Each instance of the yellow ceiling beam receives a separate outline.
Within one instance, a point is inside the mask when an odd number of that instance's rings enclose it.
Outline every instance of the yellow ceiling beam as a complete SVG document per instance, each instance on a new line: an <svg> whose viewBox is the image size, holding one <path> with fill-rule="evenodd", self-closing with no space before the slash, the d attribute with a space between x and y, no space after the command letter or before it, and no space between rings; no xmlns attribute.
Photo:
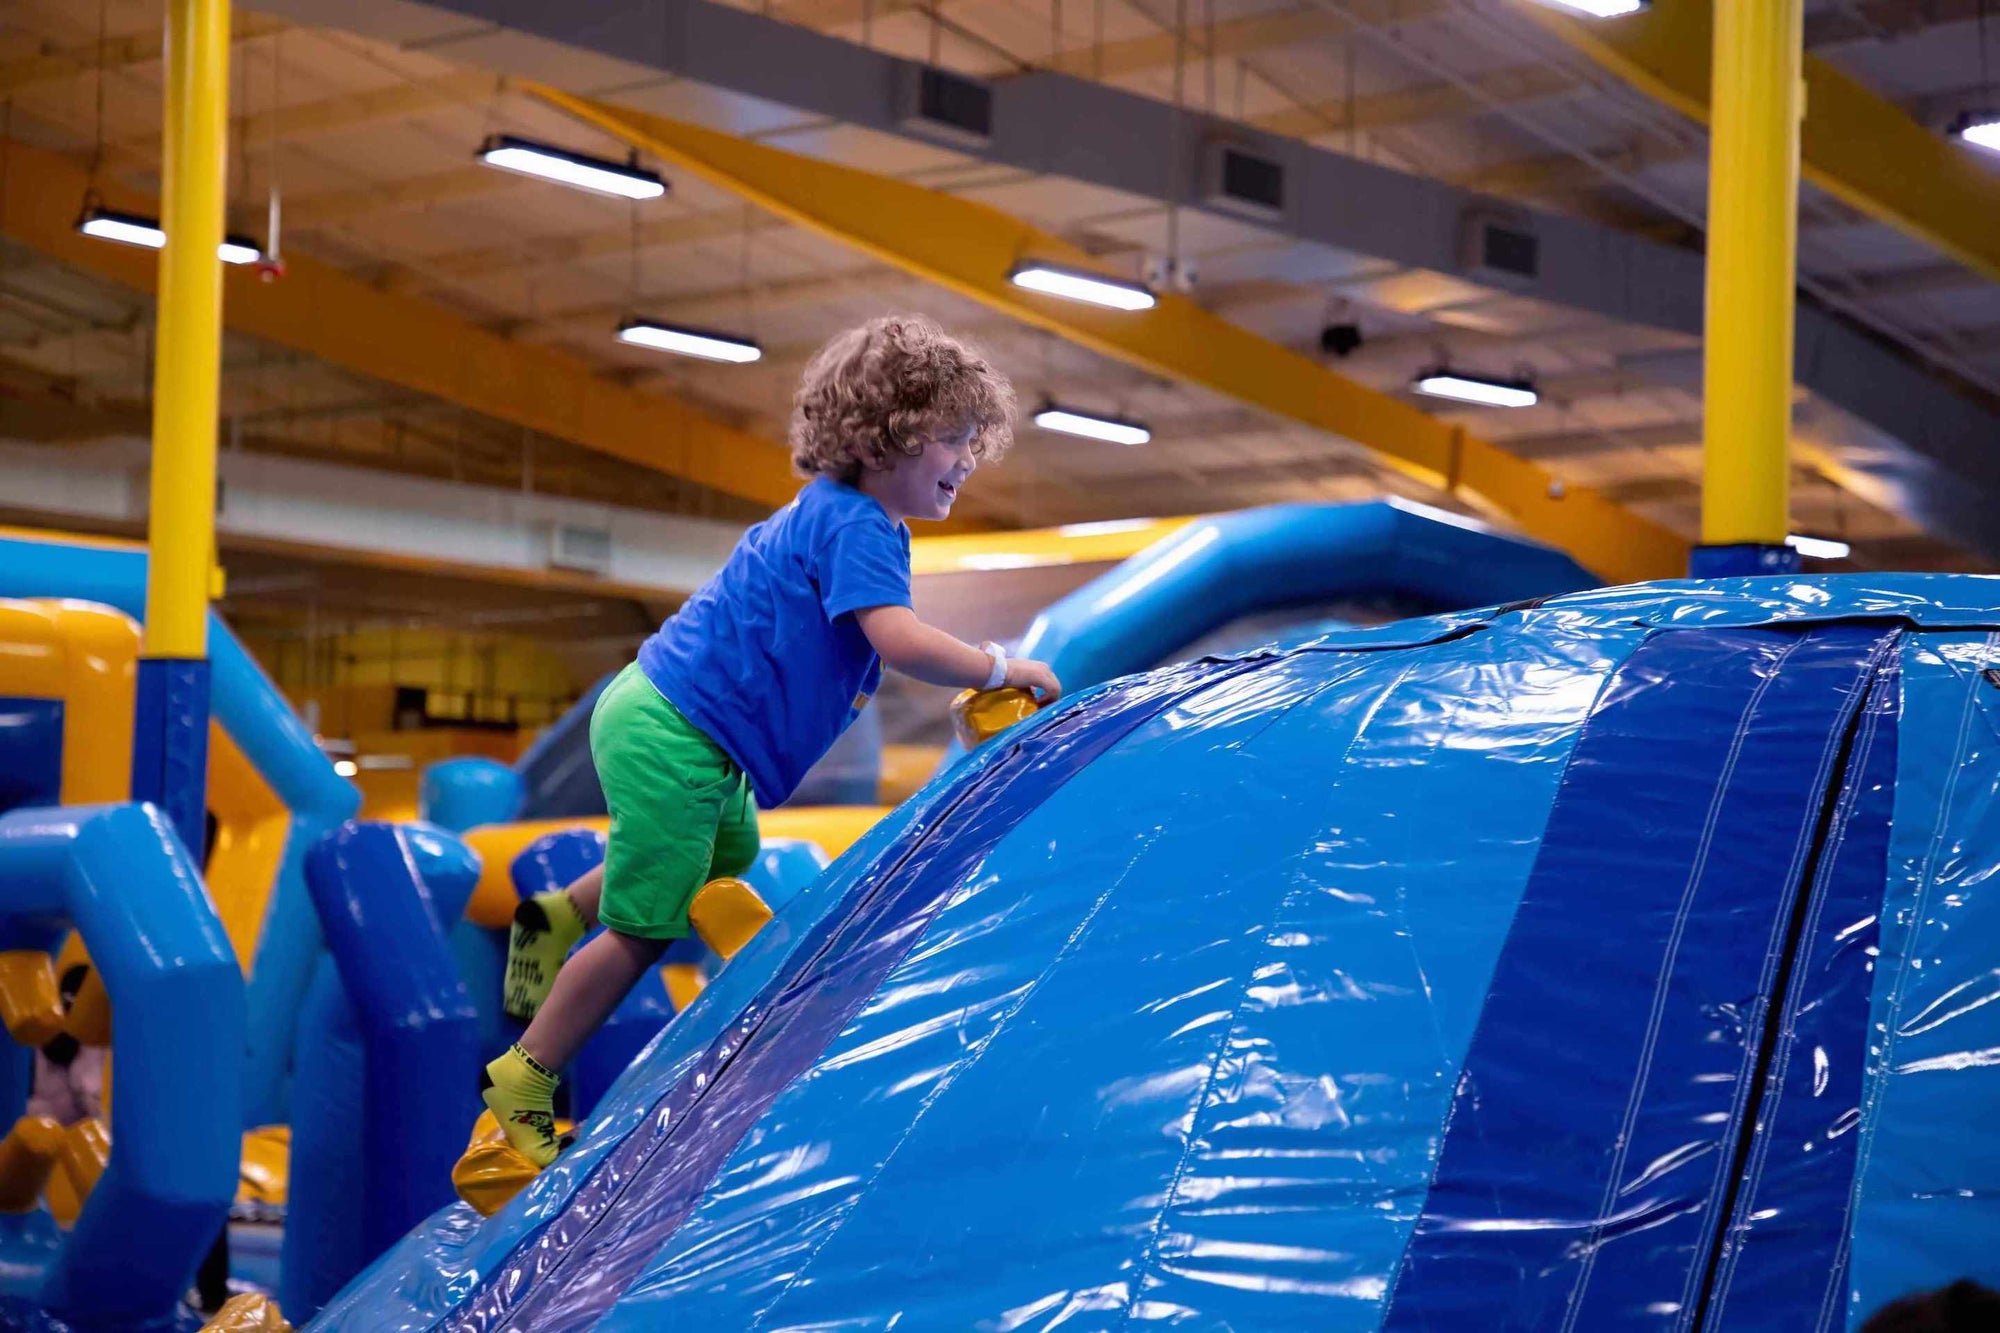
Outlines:
<svg viewBox="0 0 2000 1333"><path fill-rule="evenodd" d="M788 502L798 489L785 449L729 425L683 401L629 388L598 375L587 362L557 350L508 341L435 304L379 290L302 254L289 259L285 277L266 283L247 267L226 267L224 307L227 328L293 349L365 376L461 405L474 411L748 500L775 506ZM88 181L84 172L62 157L14 140L4 145L8 189L0 193L0 231L57 260L144 293L155 291L158 261L152 252L84 237L73 226ZM107 206L156 215L157 201L100 182Z"/></svg>
<svg viewBox="0 0 2000 1333"><path fill-rule="evenodd" d="M1928 128L1827 61L1808 54L1804 56L1805 112L1801 134L1802 177L1859 211L1930 246L1990 280L2000 281L2000 194L2000 167ZM1648 8L1626 18L1586 22L1567 18L1529 0L1517 0L1516 10L1640 90L1704 125L1709 116L1712 14L1709 0L1655 0Z"/></svg>
<svg viewBox="0 0 2000 1333"><path fill-rule="evenodd" d="M1688 546L1678 535L1583 488L1563 488L1551 474L1416 409L1393 396L1370 389L1172 294L1147 313L1113 312L1044 296L1012 286L1006 276L1024 258L1091 269L1093 261L1079 248L986 205L676 121L619 108L533 84L526 90L635 146L785 218L1005 314L1150 373L1195 384L1301 424L1353 440L1411 477L1467 496L1503 514L1531 535L1561 547L1602 575L1619 581L1681 574Z"/></svg>

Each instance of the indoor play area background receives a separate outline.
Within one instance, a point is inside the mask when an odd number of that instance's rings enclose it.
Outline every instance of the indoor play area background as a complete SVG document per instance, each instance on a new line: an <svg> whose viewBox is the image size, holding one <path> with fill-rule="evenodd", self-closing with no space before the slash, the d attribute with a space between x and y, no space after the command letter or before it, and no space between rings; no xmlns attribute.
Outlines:
<svg viewBox="0 0 2000 1333"><path fill-rule="evenodd" d="M2000 25L1974 0L6 0L0 26L0 1330L45 1333L1228 1330L1232 1333L1866 1333L1902 1297L2000 1287L2000 985L1991 935L2000 781ZM561 1072L562 1153L537 1171L482 1110L480 1070L522 1033L499 1004L516 908L602 864L609 825L588 742L598 692L800 485L789 440L802 374L832 336L887 314L919 315L972 345L1017 396L1012 436L911 539L913 610L959 639L1050 664L1062 699L888 680L763 832L737 903L756 928L678 940Z"/></svg>

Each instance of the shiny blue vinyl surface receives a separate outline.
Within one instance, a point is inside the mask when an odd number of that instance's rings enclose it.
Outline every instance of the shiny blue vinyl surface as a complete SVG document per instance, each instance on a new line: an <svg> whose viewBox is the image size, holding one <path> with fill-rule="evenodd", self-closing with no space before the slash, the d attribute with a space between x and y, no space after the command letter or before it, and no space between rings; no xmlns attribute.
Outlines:
<svg viewBox="0 0 2000 1333"><path fill-rule="evenodd" d="M375 1255L453 1195L449 1178L477 1109L477 1019L446 940L447 924L461 916L478 874L477 860L454 835L426 826L350 822L326 837L310 852L305 872L329 950L360 1028L364 1051L363 1154L356 1165L363 1198L365 1252Z"/></svg>
<svg viewBox="0 0 2000 1333"><path fill-rule="evenodd" d="M1985 1051L2000 1047L1984 979L2000 924L1984 917L2000 770L1982 677L1991 582L1953 577L1775 578L1609 590L1330 635L1299 649L1127 679L1068 700L931 783L800 893L612 1087L573 1147L492 1220L442 1209L326 1307L315 1329L1133 1330L1636 1329L1790 1333L1832 1300L1835 1326L1917 1283L1992 1274Z"/></svg>
<svg viewBox="0 0 2000 1333"><path fill-rule="evenodd" d="M1679 1328L1696 1303L1732 1160L1737 1118L1758 1053L1763 1014L1844 732L1868 685L1875 653L1894 631L1833 625L1801 634L1759 630L1657 635L1627 660L1587 722L1555 802L1532 878L1507 940L1461 1080L1428 1199L1392 1297L1387 1330Z"/></svg>
<svg viewBox="0 0 2000 1333"><path fill-rule="evenodd" d="M1705 1328L1740 1333L1783 1328L1823 1332L1844 1327L1852 1198L1864 1068L1869 1050L1870 1002L1896 779L1901 674L1890 665L1878 674L1851 749L1805 920L1792 979L1731 1227L1713 1284Z"/></svg>
<svg viewBox="0 0 2000 1333"><path fill-rule="evenodd" d="M2000 706L2000 690L1985 673L2000 665L2000 636L1988 633L1922 635L1906 648L1894 826L1871 1011L1871 1043L1858 1138L1858 1175L1853 1190L1850 1292L1845 1327L1853 1328L1888 1300L1968 1276L2000 1287L2000 1100L2000 943Z"/></svg>
<svg viewBox="0 0 2000 1333"><path fill-rule="evenodd" d="M51 1255L44 1243L3 1255L6 1262L40 1272L35 1304L76 1330L126 1331L173 1327L180 1296L225 1219L236 1181L241 1112L238 1077L245 1033L244 982L194 863L164 815L148 804L27 809L0 816L0 913L71 921L87 945L118 1014L111 1053L119 1078L110 1161L61 1248Z"/></svg>

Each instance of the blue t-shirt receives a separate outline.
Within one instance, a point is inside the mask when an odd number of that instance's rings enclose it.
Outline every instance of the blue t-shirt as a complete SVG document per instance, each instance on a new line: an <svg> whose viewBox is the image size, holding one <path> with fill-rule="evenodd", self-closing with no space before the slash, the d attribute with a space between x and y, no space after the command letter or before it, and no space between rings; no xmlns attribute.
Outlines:
<svg viewBox="0 0 2000 1333"><path fill-rule="evenodd" d="M907 526L891 519L873 497L823 476L806 485L791 503L744 535L721 570L642 646L637 662L655 687L745 769L759 804L769 809L785 800L872 696L881 679L881 664L852 613L873 606L910 606L910 546Z"/></svg>

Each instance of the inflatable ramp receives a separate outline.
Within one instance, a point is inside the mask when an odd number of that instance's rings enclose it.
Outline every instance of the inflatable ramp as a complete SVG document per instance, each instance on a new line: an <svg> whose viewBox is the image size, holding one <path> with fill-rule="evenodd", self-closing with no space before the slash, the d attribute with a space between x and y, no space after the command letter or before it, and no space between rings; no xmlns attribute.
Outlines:
<svg viewBox="0 0 2000 1333"><path fill-rule="evenodd" d="M1006 734L893 813L790 905L610 1091L578 1145L490 1222L458 1206L435 1215L327 1307L319 1330L777 1329L1684 1330L1844 1330L1891 1296L2000 1266L1999 1010L1991 967L2000 921L1989 873L2000 856L2000 622L1986 581L1940 575L1654 584L1340 633L1286 652L1198 662L1110 682Z"/></svg>

